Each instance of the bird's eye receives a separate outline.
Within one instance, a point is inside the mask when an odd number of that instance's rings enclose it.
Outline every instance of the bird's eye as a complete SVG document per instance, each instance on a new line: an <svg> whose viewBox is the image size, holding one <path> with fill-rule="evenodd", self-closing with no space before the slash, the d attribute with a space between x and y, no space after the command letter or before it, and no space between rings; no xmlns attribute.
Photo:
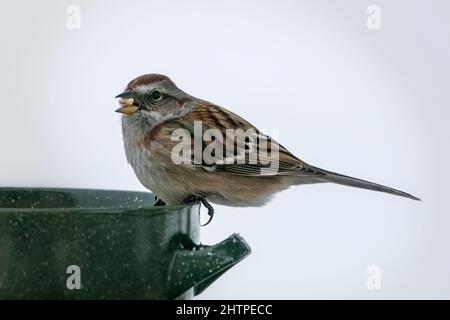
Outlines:
<svg viewBox="0 0 450 320"><path fill-rule="evenodd" d="M162 96L160 91L158 90L154 90L151 94L152 99L155 101L156 101L160 100Z"/></svg>

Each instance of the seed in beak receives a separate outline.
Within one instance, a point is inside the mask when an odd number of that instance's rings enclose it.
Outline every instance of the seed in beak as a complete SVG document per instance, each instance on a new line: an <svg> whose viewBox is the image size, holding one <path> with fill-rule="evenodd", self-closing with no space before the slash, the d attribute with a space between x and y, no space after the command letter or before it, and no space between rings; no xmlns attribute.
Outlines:
<svg viewBox="0 0 450 320"><path fill-rule="evenodd" d="M120 98L119 101L120 106L125 107L132 106L134 102L134 99L130 98L128 99Z"/></svg>

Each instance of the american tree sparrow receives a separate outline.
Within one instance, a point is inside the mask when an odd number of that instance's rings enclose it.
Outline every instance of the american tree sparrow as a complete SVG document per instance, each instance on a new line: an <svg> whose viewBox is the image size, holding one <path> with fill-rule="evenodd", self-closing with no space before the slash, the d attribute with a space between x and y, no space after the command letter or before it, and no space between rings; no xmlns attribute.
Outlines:
<svg viewBox="0 0 450 320"><path fill-rule="evenodd" d="M271 138L263 134L246 120L222 107L194 97L182 91L166 76L155 74L147 74L130 81L124 92L118 95L120 108L115 111L123 113L122 122L123 134L126 156L140 182L159 198L157 204L177 204L200 200L207 208L211 219L214 211L208 201L229 206L261 206L268 202L275 193L286 189L293 185L330 182L348 186L384 192L417 200L413 195L385 186L321 169L305 163ZM180 137L184 137L189 142L180 145ZM239 138L235 131L244 132L244 138ZM210 151L210 159L204 159L206 150ZM214 128L213 134L206 134Z"/></svg>

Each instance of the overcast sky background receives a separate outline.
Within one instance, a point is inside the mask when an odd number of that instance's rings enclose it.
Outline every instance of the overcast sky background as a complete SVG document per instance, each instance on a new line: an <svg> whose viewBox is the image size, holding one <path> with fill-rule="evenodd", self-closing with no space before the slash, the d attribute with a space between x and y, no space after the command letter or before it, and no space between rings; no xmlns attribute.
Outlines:
<svg viewBox="0 0 450 320"><path fill-rule="evenodd" d="M450 3L446 1L331 1L106 1L20 1L3 1L0 16L0 33L3 44L0 54L0 89L2 93L0 179L1 186L44 186L144 190L126 162L122 142L120 118L114 98L132 78L147 73L161 73L170 76L184 91L231 109L262 129L280 129L280 142L300 158L318 167L374 181L409 192L424 199L420 202L384 194L334 185L317 185L296 187L280 194L265 208L230 208L217 206L214 221L202 230L202 242L213 245L235 232L241 234L253 248L251 256L230 270L199 297L204 299L251 298L450 298L450 264L449 147ZM366 9L375 3L381 10L381 30L368 30ZM381 269L381 289L371 291L367 286L367 268L372 265ZM81 10L81 29L67 29L68 5L77 5Z"/></svg>

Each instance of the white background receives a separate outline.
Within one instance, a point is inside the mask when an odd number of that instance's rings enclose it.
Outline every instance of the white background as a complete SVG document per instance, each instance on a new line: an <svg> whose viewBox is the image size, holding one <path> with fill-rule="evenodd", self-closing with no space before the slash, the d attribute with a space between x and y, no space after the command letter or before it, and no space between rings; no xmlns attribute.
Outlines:
<svg viewBox="0 0 450 320"><path fill-rule="evenodd" d="M144 190L126 162L122 143L120 117L114 110L117 106L114 96L120 92L129 80L146 73L161 73L170 76L184 91L226 107L243 116L262 129L280 129L280 142L302 159L316 166L399 188L422 198L422 202L334 185L317 185L297 187L280 194L265 208L230 208L217 206L214 222L202 230L203 243L213 244L236 232L240 233L253 248L252 254L213 284L200 298L450 298L450 277L449 142L450 6L448 1L276 1L3 1L0 16L1 51L0 182L1 186L45 186ZM368 30L366 8L373 3L381 7L381 30ZM66 9L71 3L81 7L81 30L68 30ZM366 268L372 264L381 267L381 290L368 290Z"/></svg>

